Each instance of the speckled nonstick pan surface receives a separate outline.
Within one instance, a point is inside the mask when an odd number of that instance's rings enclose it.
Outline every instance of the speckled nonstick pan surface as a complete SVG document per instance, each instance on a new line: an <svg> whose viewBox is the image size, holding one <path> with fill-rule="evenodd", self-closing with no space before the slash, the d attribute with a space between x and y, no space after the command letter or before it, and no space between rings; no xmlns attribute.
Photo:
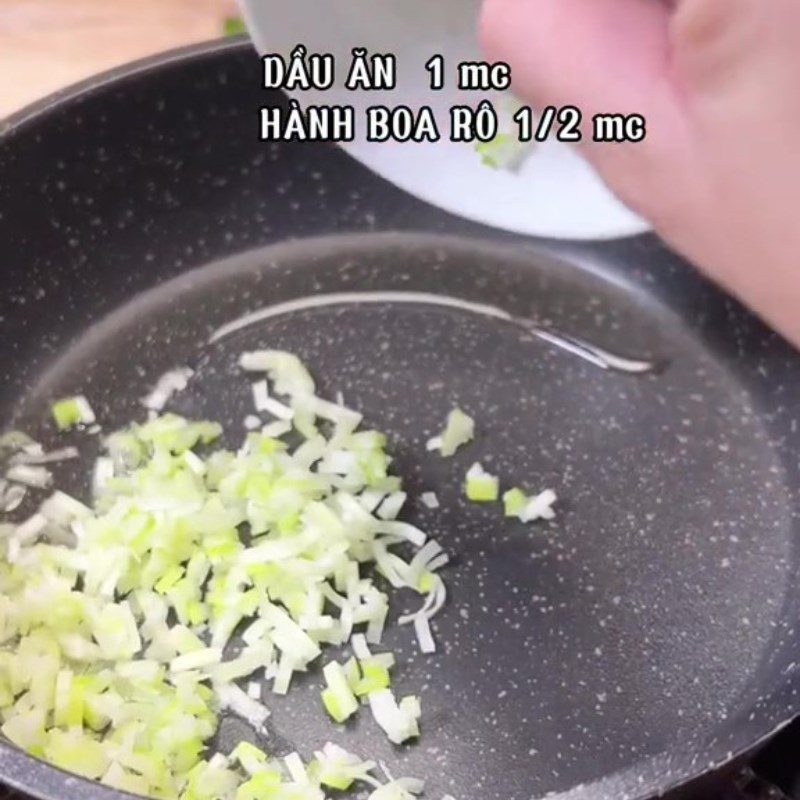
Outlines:
<svg viewBox="0 0 800 800"><path fill-rule="evenodd" d="M267 146L256 142L256 106L274 97L258 90L258 63L246 45L234 44L176 55L125 70L12 119L0 139L0 344L4 356L0 418L52 443L47 404L58 394L85 391L108 429L142 412L138 399L163 370L188 363L198 374L174 409L226 421L235 440L250 409L248 386L234 367L240 350L267 345L294 350L310 363L325 393L340 391L373 424L391 433L393 452L414 496L434 488L443 504L437 512L412 502L409 518L434 533L455 557L447 575L451 601L435 623L440 653L417 656L412 630L391 628L385 642L399 653L399 691L422 691L424 732L419 744L401 749L387 744L367 715L343 732L333 728L318 707L319 675L308 675L286 699L274 699L267 748L307 754L328 739L429 781L428 798L450 793L460 800L524 800L551 792L586 798L644 797L685 781L753 746L797 712L800 652L796 530L799 357L650 238L598 245L568 245L511 237L449 217L397 191L328 145ZM207 346L212 330L248 310L312 293L387 289L439 293L494 305L629 355L656 357L665 367L655 375L633 377L599 369L506 323L458 310L394 304L324 308L278 317ZM555 523L533 527L504 521L495 507L470 506L461 498L461 476L475 459L511 483L555 488L563 499ZM71 778L2 744L0 778L44 798L110 798L115 792ZM424 443L456 402L478 419L478 441L448 461L426 454ZM60 480L84 493L91 447L77 434L87 460L64 467ZM248 733L241 722L224 720L221 742Z"/></svg>

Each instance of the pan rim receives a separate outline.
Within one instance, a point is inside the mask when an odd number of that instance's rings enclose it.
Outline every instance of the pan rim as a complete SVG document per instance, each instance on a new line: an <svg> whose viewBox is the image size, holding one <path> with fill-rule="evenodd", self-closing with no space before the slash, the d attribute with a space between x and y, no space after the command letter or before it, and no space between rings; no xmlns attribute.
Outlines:
<svg viewBox="0 0 800 800"><path fill-rule="evenodd" d="M215 39L171 49L125 63L101 72L50 93L26 105L0 120L0 143L7 137L22 132L23 128L62 106L67 105L98 90L130 78L135 78L174 64L183 64L216 53L251 49L257 58L257 54L249 38L245 36L237 36L226 39Z"/></svg>

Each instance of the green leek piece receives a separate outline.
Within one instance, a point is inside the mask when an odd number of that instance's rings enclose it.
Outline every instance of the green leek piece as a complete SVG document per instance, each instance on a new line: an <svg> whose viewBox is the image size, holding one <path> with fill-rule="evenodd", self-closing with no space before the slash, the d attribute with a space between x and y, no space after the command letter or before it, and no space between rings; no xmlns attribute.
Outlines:
<svg viewBox="0 0 800 800"><path fill-rule="evenodd" d="M457 406L449 413L445 429L441 436L440 452L443 457L452 457L458 449L469 442L474 438L474 420Z"/></svg>
<svg viewBox="0 0 800 800"><path fill-rule="evenodd" d="M223 34L227 37L234 37L247 33L246 27L242 18L238 16L230 16L225 18L223 25Z"/></svg>
<svg viewBox="0 0 800 800"><path fill-rule="evenodd" d="M69 398L62 399L52 404L52 413L58 429L62 431L66 431L81 424L90 424L95 421L95 416L85 397L81 396L76 396Z"/></svg>
<svg viewBox="0 0 800 800"><path fill-rule="evenodd" d="M322 701L330 716L338 723L343 723L357 711L359 706L356 698L348 683L346 674L341 664L337 662L331 662L324 667L323 672L327 685L326 689L322 693Z"/></svg>
<svg viewBox="0 0 800 800"><path fill-rule="evenodd" d="M390 684L390 677L388 669L382 664L370 659L360 661L362 675L353 692L359 697L367 695L377 690L388 688Z"/></svg>
<svg viewBox="0 0 800 800"><path fill-rule="evenodd" d="M230 758L233 760L238 761L241 766L250 776L254 776L266 769L266 764L268 757L265 752L249 742L243 741L238 744L231 753Z"/></svg>
<svg viewBox="0 0 800 800"><path fill-rule="evenodd" d="M518 517L528 503L528 496L520 489L515 487L507 491L503 494L504 512L506 517Z"/></svg>
<svg viewBox="0 0 800 800"><path fill-rule="evenodd" d="M43 756L57 766L91 779L99 779L106 771L110 765L110 756L105 746L101 743L79 730L72 729L65 732L53 728L47 735L43 750Z"/></svg>
<svg viewBox="0 0 800 800"><path fill-rule="evenodd" d="M390 600L366 567L373 565L397 588L434 591L440 579L429 569L426 554L400 557L402 543L417 551L428 541L424 532L398 519L402 497L399 477L391 475L385 435L358 429L360 414L315 396L313 381L304 366L292 355L265 350L251 355L247 367L266 372L292 412L294 427L248 434L242 447L229 451L215 445L221 426L166 413L112 434L104 443L114 468L91 506L56 490L40 507L49 534L41 541L16 525L7 530L9 560L0 561L0 621L5 649L0 650L0 709L5 737L30 753L121 790L177 800L320 800L324 788L344 790L365 779L374 765L333 747L306 769L297 759L280 766L255 746L241 743L229 757L205 752L217 729L220 712L237 714L260 732L269 713L259 691L244 691L236 681L271 679L274 693L287 692L295 671L311 670L325 647L345 645L357 625L371 642L380 639ZM342 723L359 709L359 698L366 698L394 742L418 735L419 706L412 697L396 702L388 689L392 654L370 655L362 633L358 659L326 665L323 703L334 720ZM53 411L60 428L88 422L94 415L81 398L71 398ZM228 642L241 630L243 647L232 653ZM397 507L377 513L386 498Z"/></svg>
<svg viewBox="0 0 800 800"><path fill-rule="evenodd" d="M264 800L267 798L280 797L281 775L277 770L267 769L255 774L247 781L241 784L236 791L236 800Z"/></svg>
<svg viewBox="0 0 800 800"><path fill-rule="evenodd" d="M493 502L497 500L499 496L499 479L484 471L480 464L475 464L468 472L466 476L466 495L469 500L475 502Z"/></svg>
<svg viewBox="0 0 800 800"><path fill-rule="evenodd" d="M490 168L511 171L516 171L522 164L531 151L533 145L529 142L523 142L508 132L501 132L488 142L477 142L474 149L481 157L482 163Z"/></svg>

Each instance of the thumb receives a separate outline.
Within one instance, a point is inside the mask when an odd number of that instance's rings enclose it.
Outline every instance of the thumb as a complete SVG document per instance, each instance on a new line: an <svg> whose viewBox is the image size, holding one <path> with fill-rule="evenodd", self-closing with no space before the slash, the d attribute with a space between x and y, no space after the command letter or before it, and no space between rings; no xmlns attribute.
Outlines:
<svg viewBox="0 0 800 800"><path fill-rule="evenodd" d="M481 37L488 57L511 64L514 92L537 107L575 105L582 111L584 120L584 150L606 181L630 205L647 215L647 188L653 180L675 179L675 175L656 174L676 163L675 150L681 146L683 115L678 112L679 99L670 78L669 8L657 0L485 0L481 20ZM647 122L647 137L644 142L627 144L592 144L591 117L603 113L643 114Z"/></svg>

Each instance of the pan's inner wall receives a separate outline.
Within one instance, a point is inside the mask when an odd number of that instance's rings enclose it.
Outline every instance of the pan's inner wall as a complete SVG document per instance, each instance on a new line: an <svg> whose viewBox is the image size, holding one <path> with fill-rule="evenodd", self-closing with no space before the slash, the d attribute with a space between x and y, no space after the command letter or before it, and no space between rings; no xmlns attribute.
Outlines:
<svg viewBox="0 0 800 800"><path fill-rule="evenodd" d="M86 392L107 429L143 415L139 400L163 371L188 363L198 374L172 407L181 413L213 417L229 426L231 445L243 435L242 419L251 411L249 385L235 366L241 350L276 346L294 351L308 361L326 395L341 390L349 404L365 412L367 422L390 433L398 471L407 477L412 496L435 489L443 506L435 512L412 500L409 518L432 532L455 557L446 575L451 601L435 624L441 652L429 658L416 655L412 631L392 628L385 642L399 653L398 692L422 691L424 733L419 745L392 752L366 713L345 733L332 729L319 706L319 675L306 676L286 699L272 700L272 749L299 749L306 755L328 739L430 781L430 797L448 793L464 800L521 800L606 776L671 748L692 746L753 701L755 675L779 618L791 567L789 505L783 470L745 390L673 316L621 287L544 256L454 239L389 235L333 238L278 246L204 268L142 296L92 328L54 362L17 406L12 423L54 443L47 417L52 398L77 391ZM500 306L628 354L665 356L670 366L661 374L639 379L603 371L503 323L458 310L394 305L318 309L269 320L207 347L212 329L254 308L316 292L360 289L431 291ZM503 520L499 506L479 507L463 501L462 475L475 460L501 476L504 486L553 487L562 498L556 523L528 527ZM456 403L471 412L478 422L478 441L449 461L426 453L424 443ZM60 479L85 493L88 460L95 445L76 435L88 459L65 467ZM221 739L243 733L228 721Z"/></svg>

